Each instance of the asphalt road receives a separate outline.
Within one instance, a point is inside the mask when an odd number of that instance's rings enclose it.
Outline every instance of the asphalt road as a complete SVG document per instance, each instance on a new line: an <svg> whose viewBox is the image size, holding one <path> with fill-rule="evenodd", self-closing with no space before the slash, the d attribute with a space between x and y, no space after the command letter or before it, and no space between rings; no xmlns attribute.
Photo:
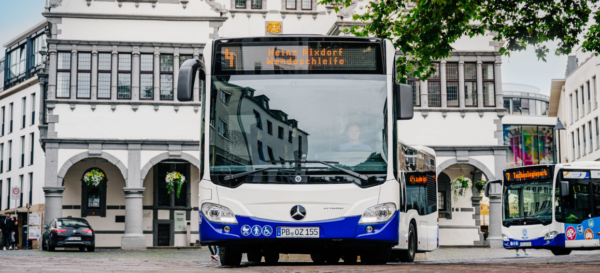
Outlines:
<svg viewBox="0 0 600 273"><path fill-rule="evenodd" d="M37 250L0 251L0 272L159 272L234 272L387 272L408 271L431 272L542 272L600 272L600 251L575 251L569 256L553 256L549 251L541 250L532 250L529 256L515 256L514 251L499 249L463 248L438 249L429 254L429 260L410 263L400 263L374 266L360 265L314 265L309 262L282 262L275 266L267 266L263 264L254 265L244 262L241 267L231 268L221 267L217 262L211 262L207 249L125 251L121 250L98 250L94 253L71 251L65 251L49 252Z"/></svg>

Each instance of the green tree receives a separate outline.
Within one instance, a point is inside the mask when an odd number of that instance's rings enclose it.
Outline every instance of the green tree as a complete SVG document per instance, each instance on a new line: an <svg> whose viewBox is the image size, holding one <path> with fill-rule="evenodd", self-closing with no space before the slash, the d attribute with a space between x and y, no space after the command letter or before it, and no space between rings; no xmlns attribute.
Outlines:
<svg viewBox="0 0 600 273"><path fill-rule="evenodd" d="M353 20L365 22L365 26L354 26L346 31L358 36L374 36L392 40L396 49L402 53L397 62L397 70L403 83L410 76L425 79L432 73L432 61L448 58L453 49L451 44L461 37L472 37L491 33L495 34L494 40L506 42L500 50L501 54L509 56L511 51L523 50L528 46L533 46L538 58L544 61L549 51L544 43L554 40L558 41L557 55L569 54L574 47L581 43L584 51L600 52L600 11L596 8L597 0L590 1L580 0L418 0L410 1L415 6L408 7L409 0L375 0L368 3L363 14L354 14ZM322 0L320 4L334 4L337 8L350 6L353 0ZM587 23L592 20L593 13L593 22L586 28ZM579 40L583 36L583 43Z"/></svg>

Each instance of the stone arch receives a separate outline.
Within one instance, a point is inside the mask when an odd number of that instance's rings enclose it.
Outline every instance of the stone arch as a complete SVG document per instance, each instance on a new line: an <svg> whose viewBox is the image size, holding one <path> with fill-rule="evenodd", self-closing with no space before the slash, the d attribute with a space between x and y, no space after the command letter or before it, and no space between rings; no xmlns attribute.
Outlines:
<svg viewBox="0 0 600 273"><path fill-rule="evenodd" d="M141 170L140 175L140 185L143 185L144 180L152 167L157 164L163 161L171 159L172 160L184 160L195 166L196 168L200 169L200 161L196 158L189 154L185 153L181 153L181 155L174 156L169 154L168 152L164 152L154 157L147 162Z"/></svg>
<svg viewBox="0 0 600 273"><path fill-rule="evenodd" d="M460 161L460 162L455 158L442 162L437 168L437 171L436 176L438 175L447 168L453 165L458 164L465 164L473 166L481 170L486 177L488 181L494 180L496 178L493 174L484 164L479 161L475 159L469 158L468 161Z"/></svg>
<svg viewBox="0 0 600 273"><path fill-rule="evenodd" d="M82 152L82 153L75 155L65 162L61 168L58 173L58 184L61 185L63 184L63 180L68 171L73 165L82 160L89 158L101 158L106 160L116 166L120 171L126 182L127 180L127 175L128 171L126 166L116 157L111 154L106 152L102 152L99 154L89 154L89 152Z"/></svg>

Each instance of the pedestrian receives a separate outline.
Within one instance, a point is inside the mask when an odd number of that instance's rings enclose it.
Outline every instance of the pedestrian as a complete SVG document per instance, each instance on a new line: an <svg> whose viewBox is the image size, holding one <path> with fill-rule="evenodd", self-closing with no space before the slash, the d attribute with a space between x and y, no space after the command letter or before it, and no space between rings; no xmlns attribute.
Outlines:
<svg viewBox="0 0 600 273"><path fill-rule="evenodd" d="M219 261L220 259L219 254L219 250L217 246L213 245L209 245L209 249L211 253L211 261Z"/></svg>
<svg viewBox="0 0 600 273"><path fill-rule="evenodd" d="M524 253L525 256L528 256L529 255L526 250L527 249L522 249ZM516 256L519 256L519 249L516 249Z"/></svg>
<svg viewBox="0 0 600 273"><path fill-rule="evenodd" d="M13 217L14 224L13 229L13 233L12 240L11 249L17 250L19 248L17 247L19 240L18 223L18 221L14 218Z"/></svg>
<svg viewBox="0 0 600 273"><path fill-rule="evenodd" d="M10 245L10 244L13 233L13 226L14 224L11 218L10 212L9 214L8 212L4 218L0 220L0 230L2 233L2 246L4 251L8 246L11 250Z"/></svg>

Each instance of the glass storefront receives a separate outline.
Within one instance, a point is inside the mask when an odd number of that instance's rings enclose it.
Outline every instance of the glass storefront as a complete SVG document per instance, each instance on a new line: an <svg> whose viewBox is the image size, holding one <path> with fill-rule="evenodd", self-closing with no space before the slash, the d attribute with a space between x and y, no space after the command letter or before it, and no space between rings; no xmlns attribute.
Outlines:
<svg viewBox="0 0 600 273"><path fill-rule="evenodd" d="M545 101L533 99L517 98L510 98L504 97L504 108L507 110L507 114L518 115L528 115L543 116L547 116L549 103Z"/></svg>
<svg viewBox="0 0 600 273"><path fill-rule="evenodd" d="M504 125L503 132L504 145L510 146L507 156L507 168L511 168L525 166L541 164L555 164L555 152L554 143L553 126L519 125Z"/></svg>

